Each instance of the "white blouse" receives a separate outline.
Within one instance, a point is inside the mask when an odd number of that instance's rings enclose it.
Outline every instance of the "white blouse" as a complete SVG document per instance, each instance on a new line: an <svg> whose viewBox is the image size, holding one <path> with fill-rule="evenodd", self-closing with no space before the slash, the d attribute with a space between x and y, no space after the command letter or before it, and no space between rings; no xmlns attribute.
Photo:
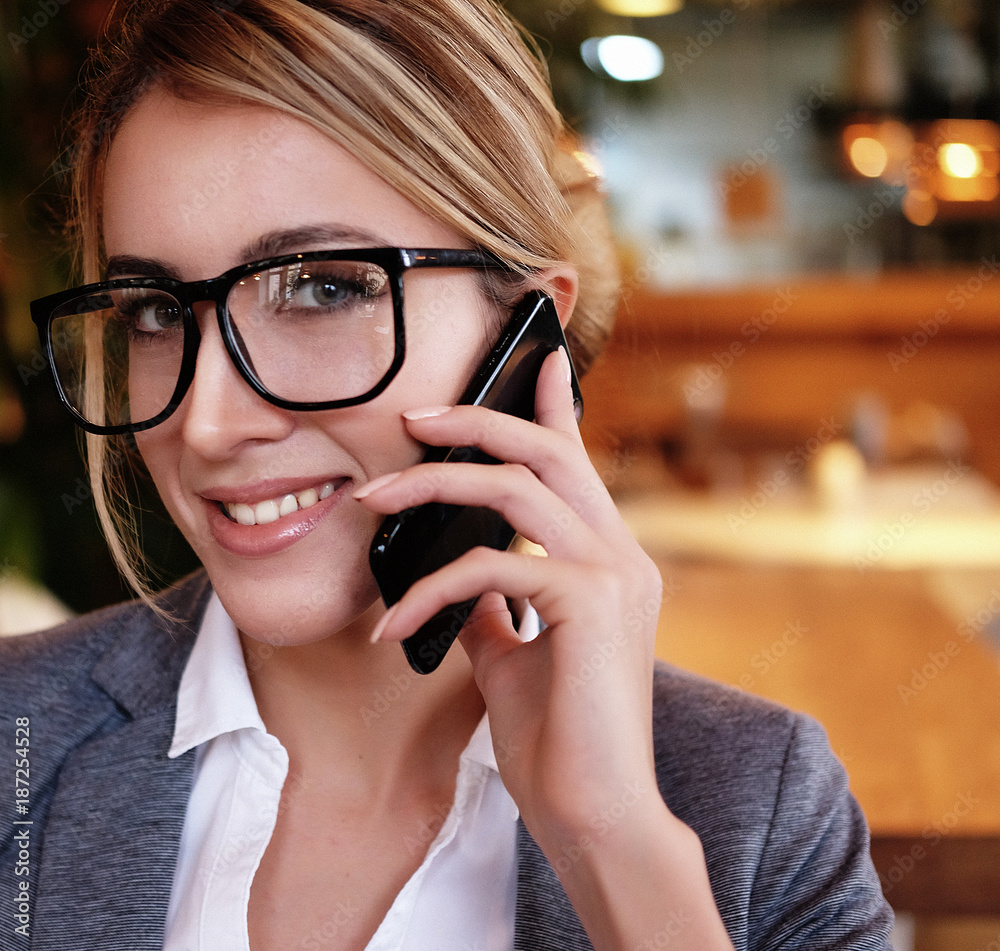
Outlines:
<svg viewBox="0 0 1000 951"><path fill-rule="evenodd" d="M288 754L276 737L267 733L256 707L235 625L213 594L180 684L171 759L197 747L194 783L186 815L167 919L164 951L249 951L247 912L252 879L275 827L282 787L288 772ZM366 951L439 951L443 948L473 948L479 951L511 951L513 940L517 869L516 826L518 811L499 775L485 715L461 756L454 803L420 867L403 887L368 945ZM304 933L298 948L321 948L335 938L339 922L351 911L333 906L325 918L325 932Z"/></svg>

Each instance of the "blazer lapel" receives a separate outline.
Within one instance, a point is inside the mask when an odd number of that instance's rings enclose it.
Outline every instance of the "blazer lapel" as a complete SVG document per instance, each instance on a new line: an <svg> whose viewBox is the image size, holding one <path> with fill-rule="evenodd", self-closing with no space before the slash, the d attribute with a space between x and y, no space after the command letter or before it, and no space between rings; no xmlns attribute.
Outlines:
<svg viewBox="0 0 1000 951"><path fill-rule="evenodd" d="M518 877L514 945L515 951L593 951L593 947L552 867L521 821L519 819L517 844L518 858Z"/></svg>
<svg viewBox="0 0 1000 951"><path fill-rule="evenodd" d="M172 762L166 758L174 721L167 712L147 716L86 747L66 765L46 829L38 895L34 946L45 951L104 951L129 948L138 951L161 949L175 863L193 770L194 751Z"/></svg>
<svg viewBox="0 0 1000 951"><path fill-rule="evenodd" d="M118 948L140 951L161 949L176 860L193 773L194 750L172 761L167 756L174 730L176 692L209 588L202 575L171 594L167 608L173 619L166 621L146 609L129 615L121 633L94 669L93 677L120 709L119 723L76 749L64 764L48 818L42 852L32 948L41 951L107 951Z"/></svg>

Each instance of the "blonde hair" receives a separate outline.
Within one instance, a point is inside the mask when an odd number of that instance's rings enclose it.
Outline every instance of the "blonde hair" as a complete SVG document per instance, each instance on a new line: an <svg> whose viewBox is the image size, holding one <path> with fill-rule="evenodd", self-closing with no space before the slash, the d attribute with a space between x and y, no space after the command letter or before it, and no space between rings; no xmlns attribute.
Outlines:
<svg viewBox="0 0 1000 951"><path fill-rule="evenodd" d="M580 292L566 335L579 371L584 372L607 340L617 305L618 275L598 181L572 156L562 118L553 103L544 64L537 51L493 0L119 0L91 61L84 102L77 119L70 230L83 281L100 280L102 175L111 140L129 108L156 86L180 98L207 103L243 103L271 107L310 124L350 152L430 215L512 266L528 282L534 272L568 261L580 273ZM87 436L87 456L98 515L117 563L128 581L143 594L142 563L122 481L122 468L109 454L122 447L106 437Z"/></svg>

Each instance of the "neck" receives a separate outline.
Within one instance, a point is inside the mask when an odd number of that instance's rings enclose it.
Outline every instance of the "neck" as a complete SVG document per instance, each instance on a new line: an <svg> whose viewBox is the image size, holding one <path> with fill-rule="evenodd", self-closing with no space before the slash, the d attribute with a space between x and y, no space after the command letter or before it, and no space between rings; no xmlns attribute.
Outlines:
<svg viewBox="0 0 1000 951"><path fill-rule="evenodd" d="M306 776L320 776L340 787L345 795L382 799L401 788L453 786L458 757L485 711L465 652L456 644L438 670L428 676L412 672L398 643L369 644L366 639L333 637L305 645L275 648L263 662L253 663L261 646L241 635L255 698L266 728L281 741L289 754L291 772Z"/></svg>

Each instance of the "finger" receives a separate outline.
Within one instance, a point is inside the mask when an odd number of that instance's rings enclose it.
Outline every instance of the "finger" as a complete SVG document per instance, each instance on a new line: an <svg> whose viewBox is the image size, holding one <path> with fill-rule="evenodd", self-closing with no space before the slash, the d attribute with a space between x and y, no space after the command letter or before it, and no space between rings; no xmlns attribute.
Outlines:
<svg viewBox="0 0 1000 951"><path fill-rule="evenodd" d="M555 352L548 355L542 365L536 387L535 406L536 422L543 427L566 433L582 446L571 383L570 359L565 349L561 347Z"/></svg>
<svg viewBox="0 0 1000 951"><path fill-rule="evenodd" d="M511 616L504 597L497 592L485 592L479 599L459 633L458 638L475 671L481 671L491 666L505 654L521 645L521 639L512 624Z"/></svg>
<svg viewBox="0 0 1000 951"><path fill-rule="evenodd" d="M452 604L479 597L485 592L496 592L507 598L527 600L549 624L565 619L573 607L587 611L576 599L569 603L562 602L559 592L576 588L580 580L577 567L555 562L550 559L480 547L476 548L438 570L416 581L382 619L377 640L400 641L414 633L430 618Z"/></svg>
<svg viewBox="0 0 1000 951"><path fill-rule="evenodd" d="M607 547L591 528L560 498L522 464L484 465L456 463L424 463L406 470L386 482L373 483L358 490L354 496L368 508L386 515L431 502L490 508L500 515L523 537L544 548L549 554L574 560L598 546Z"/></svg>
<svg viewBox="0 0 1000 951"><path fill-rule="evenodd" d="M588 524L598 532L623 542L631 537L600 477L593 467L577 434L556 431L516 417L479 407L460 405L456 407L409 411L404 416L408 430L418 441L437 446L474 446L503 461L526 466Z"/></svg>

